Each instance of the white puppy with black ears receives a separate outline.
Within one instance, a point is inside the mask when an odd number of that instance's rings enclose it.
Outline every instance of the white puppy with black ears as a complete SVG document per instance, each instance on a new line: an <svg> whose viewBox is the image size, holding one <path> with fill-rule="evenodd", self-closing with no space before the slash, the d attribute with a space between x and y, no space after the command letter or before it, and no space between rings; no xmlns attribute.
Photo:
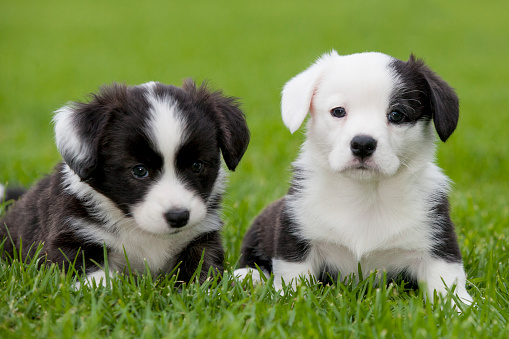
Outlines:
<svg viewBox="0 0 509 339"><path fill-rule="evenodd" d="M334 51L324 55L310 67L286 83L282 93L282 115L284 123L294 133L310 113L305 139L298 159L293 163L294 174L288 194L265 209L257 218L245 236L242 247L241 268L235 272L241 277L258 265L263 270L274 274L276 287L281 288L282 280L295 283L298 277L312 275L324 281L329 275L340 280L353 273L357 275L360 264L364 276L376 270L385 271L389 280L401 276L408 280L425 286L432 296L435 291L443 295L456 284L455 293L466 303L472 300L465 287L466 278L448 204L449 180L434 162L435 144L435 130L442 141L446 141L456 128L459 112L458 99L453 89L421 61L412 56L405 62L381 53L364 53L341 56Z"/></svg>

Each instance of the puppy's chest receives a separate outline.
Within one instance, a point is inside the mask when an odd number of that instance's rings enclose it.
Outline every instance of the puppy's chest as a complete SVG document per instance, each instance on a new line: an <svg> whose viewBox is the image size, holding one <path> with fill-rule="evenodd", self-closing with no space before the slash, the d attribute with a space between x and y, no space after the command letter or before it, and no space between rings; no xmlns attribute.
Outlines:
<svg viewBox="0 0 509 339"><path fill-rule="evenodd" d="M432 230L429 221L429 214L430 206L423 197L413 194L401 194L401 191L367 191L351 190L347 187L342 190L335 190L330 186L320 192L313 189L303 190L296 199L289 204L297 222L297 233L302 237L312 242L329 244L348 249L358 261L371 253L379 251L392 251L393 249L425 251L429 248Z"/></svg>
<svg viewBox="0 0 509 339"><path fill-rule="evenodd" d="M114 269L121 271L129 266L134 271L140 273L144 273L148 267L152 274L157 274L171 270L175 264L175 259L178 254L185 246L185 242L181 241L176 242L161 239L147 238L138 235L129 239L118 240L109 243L110 249L108 255L108 259L111 263Z"/></svg>
<svg viewBox="0 0 509 339"><path fill-rule="evenodd" d="M114 232L100 225L88 223L81 221L75 221L73 224L76 231L85 240L100 244L105 244L108 249L108 257L109 265L113 270L122 271L128 267L132 270L139 273L144 273L148 267L153 274L157 274L171 270L176 263L176 258L181 251L185 249L196 236L196 232L192 230L171 235L153 235L143 231L138 230L135 225L129 222L124 223L119 231Z"/></svg>

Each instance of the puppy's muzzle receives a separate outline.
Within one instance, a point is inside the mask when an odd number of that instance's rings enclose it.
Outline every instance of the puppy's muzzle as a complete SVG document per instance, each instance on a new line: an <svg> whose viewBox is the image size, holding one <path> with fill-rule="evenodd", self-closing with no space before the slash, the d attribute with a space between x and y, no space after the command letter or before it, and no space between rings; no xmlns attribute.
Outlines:
<svg viewBox="0 0 509 339"><path fill-rule="evenodd" d="M174 209L165 213L165 218L167 221L170 227L175 228L179 228L183 227L188 223L190 215L189 211L186 209Z"/></svg>
<svg viewBox="0 0 509 339"><path fill-rule="evenodd" d="M363 135L358 135L351 140L350 147L353 155L363 160L368 157L372 155L375 151L377 146L377 141L373 138L369 136Z"/></svg>

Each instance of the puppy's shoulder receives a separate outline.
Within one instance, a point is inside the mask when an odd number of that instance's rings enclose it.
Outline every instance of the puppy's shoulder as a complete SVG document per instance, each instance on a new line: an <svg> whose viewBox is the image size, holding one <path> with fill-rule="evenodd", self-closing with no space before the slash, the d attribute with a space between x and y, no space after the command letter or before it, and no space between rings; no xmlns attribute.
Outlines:
<svg viewBox="0 0 509 339"><path fill-rule="evenodd" d="M253 223L254 227L262 228L269 227L274 227L279 219L285 205L285 196L268 205L257 217Z"/></svg>

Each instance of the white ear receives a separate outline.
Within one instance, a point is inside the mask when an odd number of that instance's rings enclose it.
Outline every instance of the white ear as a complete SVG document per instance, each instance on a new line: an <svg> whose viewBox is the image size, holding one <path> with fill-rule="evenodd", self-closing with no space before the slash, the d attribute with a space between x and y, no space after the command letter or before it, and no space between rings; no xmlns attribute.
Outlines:
<svg viewBox="0 0 509 339"><path fill-rule="evenodd" d="M329 62L333 57L338 56L337 51L333 51L323 55L312 65L309 68L297 75L286 83L282 91L281 110L283 122L292 134L299 128L305 119L309 111L313 95L316 89L321 76Z"/></svg>
<svg viewBox="0 0 509 339"><path fill-rule="evenodd" d="M83 141L76 127L76 121L75 104L69 102L69 104L61 108L56 111L53 119L56 145L64 160L73 170L77 171L78 164L89 162L91 157L91 150L89 144Z"/></svg>

